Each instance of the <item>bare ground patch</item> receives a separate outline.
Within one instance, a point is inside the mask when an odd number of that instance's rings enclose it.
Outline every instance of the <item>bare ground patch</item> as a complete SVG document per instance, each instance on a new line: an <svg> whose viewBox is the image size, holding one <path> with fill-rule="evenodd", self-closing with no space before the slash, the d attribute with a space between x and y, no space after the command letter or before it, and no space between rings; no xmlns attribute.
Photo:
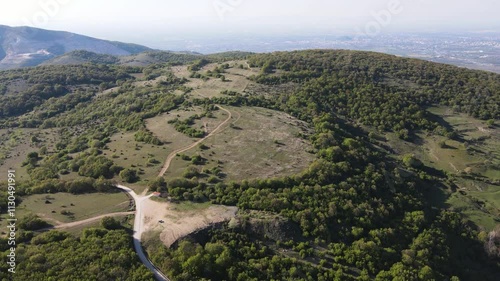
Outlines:
<svg viewBox="0 0 500 281"><path fill-rule="evenodd" d="M198 230L205 228L215 223L227 221L236 216L237 208L216 205L198 204L192 204L187 208L181 205L150 200L147 204L144 204L144 210L145 232L160 232L160 238L166 247L170 247L174 242L183 237Z"/></svg>

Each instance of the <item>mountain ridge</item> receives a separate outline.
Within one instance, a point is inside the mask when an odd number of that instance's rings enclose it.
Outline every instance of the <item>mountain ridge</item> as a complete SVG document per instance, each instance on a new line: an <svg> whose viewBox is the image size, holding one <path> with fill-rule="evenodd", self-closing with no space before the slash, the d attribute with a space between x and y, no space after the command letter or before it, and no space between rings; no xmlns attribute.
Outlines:
<svg viewBox="0 0 500 281"><path fill-rule="evenodd" d="M49 60L70 52L78 50L82 50L102 55L124 56L154 50L148 47L136 44L104 40L65 31L55 31L23 26L15 27L0 25L0 70L10 69L22 67L37 66Z"/></svg>

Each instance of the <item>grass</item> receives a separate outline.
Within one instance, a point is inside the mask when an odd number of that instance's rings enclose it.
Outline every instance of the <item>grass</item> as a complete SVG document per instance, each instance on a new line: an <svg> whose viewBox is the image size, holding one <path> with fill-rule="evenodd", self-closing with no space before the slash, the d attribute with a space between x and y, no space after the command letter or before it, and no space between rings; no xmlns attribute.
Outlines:
<svg viewBox="0 0 500 281"><path fill-rule="evenodd" d="M497 216L490 214L481 209L470 196L465 196L459 193L454 193L447 199L446 203L455 210L459 211L472 221L477 225L482 227L487 231L493 230L498 223Z"/></svg>
<svg viewBox="0 0 500 281"><path fill-rule="evenodd" d="M495 179L500 179L500 170L492 168L495 166L500 167L500 131L498 127L488 127L485 121L476 119L465 114L453 113L449 108L443 107L434 107L429 109L430 112L437 115L442 121L450 126L460 134L460 141L447 141L448 146L445 150L450 149L455 151L447 152L456 160L451 162L455 165L464 166L470 171L477 173L477 174ZM467 150L466 146L470 147Z"/></svg>
<svg viewBox="0 0 500 281"><path fill-rule="evenodd" d="M54 225L61 223L66 223L78 221L113 212L124 212L129 210L129 199L125 194L121 193L105 194L97 193L93 194L75 195L67 193L47 194L33 195L23 198L22 203L17 207L16 214L18 219L30 213L38 214L41 218ZM64 215L60 213L65 210L71 215ZM1 221L2 226L6 226L6 220ZM46 200L50 201L50 204L45 204Z"/></svg>
<svg viewBox="0 0 500 281"><path fill-rule="evenodd" d="M492 229L500 222L500 186L491 185L479 179L488 179L492 181L500 179L500 170L495 167L500 167L500 131L498 127L491 128L487 126L485 121L476 119L464 114L455 113L446 107L433 107L428 109L442 124L458 132L459 138L452 140L435 135L429 136L422 133L417 134L421 141L417 143L413 143L401 141L392 133L386 133L387 145L391 146L396 153L393 157L397 158L405 154L413 154L426 165L448 173L458 187L460 192L445 194L446 199L439 198L444 201L445 206L461 211L466 217L478 225L488 230ZM463 177L466 175L477 179L473 180ZM436 194L428 196L431 201Z"/></svg>
<svg viewBox="0 0 500 281"><path fill-rule="evenodd" d="M58 139L58 134L56 130L52 129L47 130L35 129L26 129L0 129L0 170L16 169L16 177L18 181L29 180L30 178L25 167L22 167L22 163L26 158L27 154L31 152L38 152L42 146L46 146L49 153L54 150ZM32 143L32 137L36 136L37 141Z"/></svg>
<svg viewBox="0 0 500 281"><path fill-rule="evenodd" d="M106 156L122 167L141 170L141 181L134 184L126 184L141 193L146 187L148 182L156 178L160 171L168 155L175 150L184 147L198 139L191 138L179 132L177 132L172 124L168 124L168 121L177 118L183 120L193 115L203 113L202 107L194 107L192 108L178 110L146 120L146 127L165 144L161 145L155 145L136 142L134 138L134 133L119 133L112 136L111 141L104 152ZM206 124L209 131L217 126L224 118L223 116L224 112L216 111L213 118L209 118L205 117L200 120L195 121L194 128L202 128ZM149 162L150 158L156 160L154 165Z"/></svg>
<svg viewBox="0 0 500 281"><path fill-rule="evenodd" d="M76 237L80 237L81 233L86 229L96 227L101 227L101 222L100 220L87 224L73 227L62 230L71 234ZM115 216L114 218L122 223L122 226L126 229L132 230L133 228L133 215L121 215L119 216Z"/></svg>
<svg viewBox="0 0 500 281"><path fill-rule="evenodd" d="M171 209L175 211L182 212L193 211L197 211L204 210L208 208L212 205L210 202L203 203L183 202L182 203L176 204L172 204L172 205Z"/></svg>
<svg viewBox="0 0 500 281"><path fill-rule="evenodd" d="M119 133L112 136L111 141L103 152L104 155L110 159L116 164L126 168L130 168L144 171L140 174L141 179L154 179L160 170L163 162L171 150L165 145L158 146L156 145L136 142L134 136L134 132L128 133ZM151 162L152 159L156 160L156 164Z"/></svg>
<svg viewBox="0 0 500 281"><path fill-rule="evenodd" d="M234 68L226 70L228 72L221 74L226 77L226 81L223 82L220 78L210 77L205 81L200 78L194 78L186 77L186 70L175 67L174 74L180 77L184 77L190 80L185 86L190 87L194 89L190 95L191 98L209 98L222 96L221 91L225 90L239 92L243 92L251 82L245 77L251 75L253 71ZM215 64L209 64L197 73L205 74L209 70L215 69L219 65ZM243 75L244 73L248 75Z"/></svg>
<svg viewBox="0 0 500 281"><path fill-rule="evenodd" d="M203 143L208 149L197 148L183 153L189 156L199 155L206 159L204 165L196 166L200 170L218 167L227 180L239 180L257 178L267 178L300 173L314 159L314 155L307 152L311 147L310 143L296 136L300 133L307 134L310 129L303 123L283 113L262 108L236 107L224 107L232 112L231 125L219 133L209 138ZM191 165L190 161L183 160L177 156L172 162L171 168L166 173L166 177L181 177L186 168Z"/></svg>

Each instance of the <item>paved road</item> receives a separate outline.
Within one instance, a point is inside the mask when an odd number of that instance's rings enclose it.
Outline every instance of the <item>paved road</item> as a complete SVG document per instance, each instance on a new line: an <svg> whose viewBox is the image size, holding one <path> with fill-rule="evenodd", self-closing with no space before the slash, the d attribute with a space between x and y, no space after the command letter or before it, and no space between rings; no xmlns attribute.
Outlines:
<svg viewBox="0 0 500 281"><path fill-rule="evenodd" d="M125 186L121 185L117 185L118 188L124 191L130 195L134 199L136 207L136 210L134 222L134 233L133 237L134 241L134 246L135 250L139 257L141 261L149 270L153 272L157 280L164 281L170 281L170 279L163 274L147 257L142 247L141 242L141 237L143 232L144 224L143 216L143 212L142 208L144 201L148 200L152 195L146 196L139 196L131 189Z"/></svg>

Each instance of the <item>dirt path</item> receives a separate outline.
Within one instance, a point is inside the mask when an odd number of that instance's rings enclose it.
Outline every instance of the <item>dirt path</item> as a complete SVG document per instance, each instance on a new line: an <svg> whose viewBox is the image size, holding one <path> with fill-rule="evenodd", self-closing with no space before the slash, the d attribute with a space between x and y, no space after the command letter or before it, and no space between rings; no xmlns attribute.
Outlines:
<svg viewBox="0 0 500 281"><path fill-rule="evenodd" d="M429 153L431 157L433 157L436 161L440 161L440 159L435 155L433 150L431 148L429 152Z"/></svg>
<svg viewBox="0 0 500 281"><path fill-rule="evenodd" d="M234 125L241 119L241 114L240 113L236 111L236 113L238 116L236 120L231 123Z"/></svg>
<svg viewBox="0 0 500 281"><path fill-rule="evenodd" d="M182 153L191 149L195 147L200 144L207 139L212 136L219 132L223 126L227 124L231 119L232 117L232 113L228 110L219 105L216 105L218 108L228 113L228 118L225 120L220 124L209 134L203 138L190 145L186 147L175 150L169 154L166 160L164 165L161 170L158 176L161 177L164 175L169 168L172 161L176 156L177 154Z"/></svg>
<svg viewBox="0 0 500 281"><path fill-rule="evenodd" d="M79 221L68 223L59 224L55 226L46 228L39 230L40 231L46 231L54 229L65 229L83 225L89 224L99 220L105 217L112 217L128 215L134 214L136 212L119 212L117 213L110 213L87 219Z"/></svg>

